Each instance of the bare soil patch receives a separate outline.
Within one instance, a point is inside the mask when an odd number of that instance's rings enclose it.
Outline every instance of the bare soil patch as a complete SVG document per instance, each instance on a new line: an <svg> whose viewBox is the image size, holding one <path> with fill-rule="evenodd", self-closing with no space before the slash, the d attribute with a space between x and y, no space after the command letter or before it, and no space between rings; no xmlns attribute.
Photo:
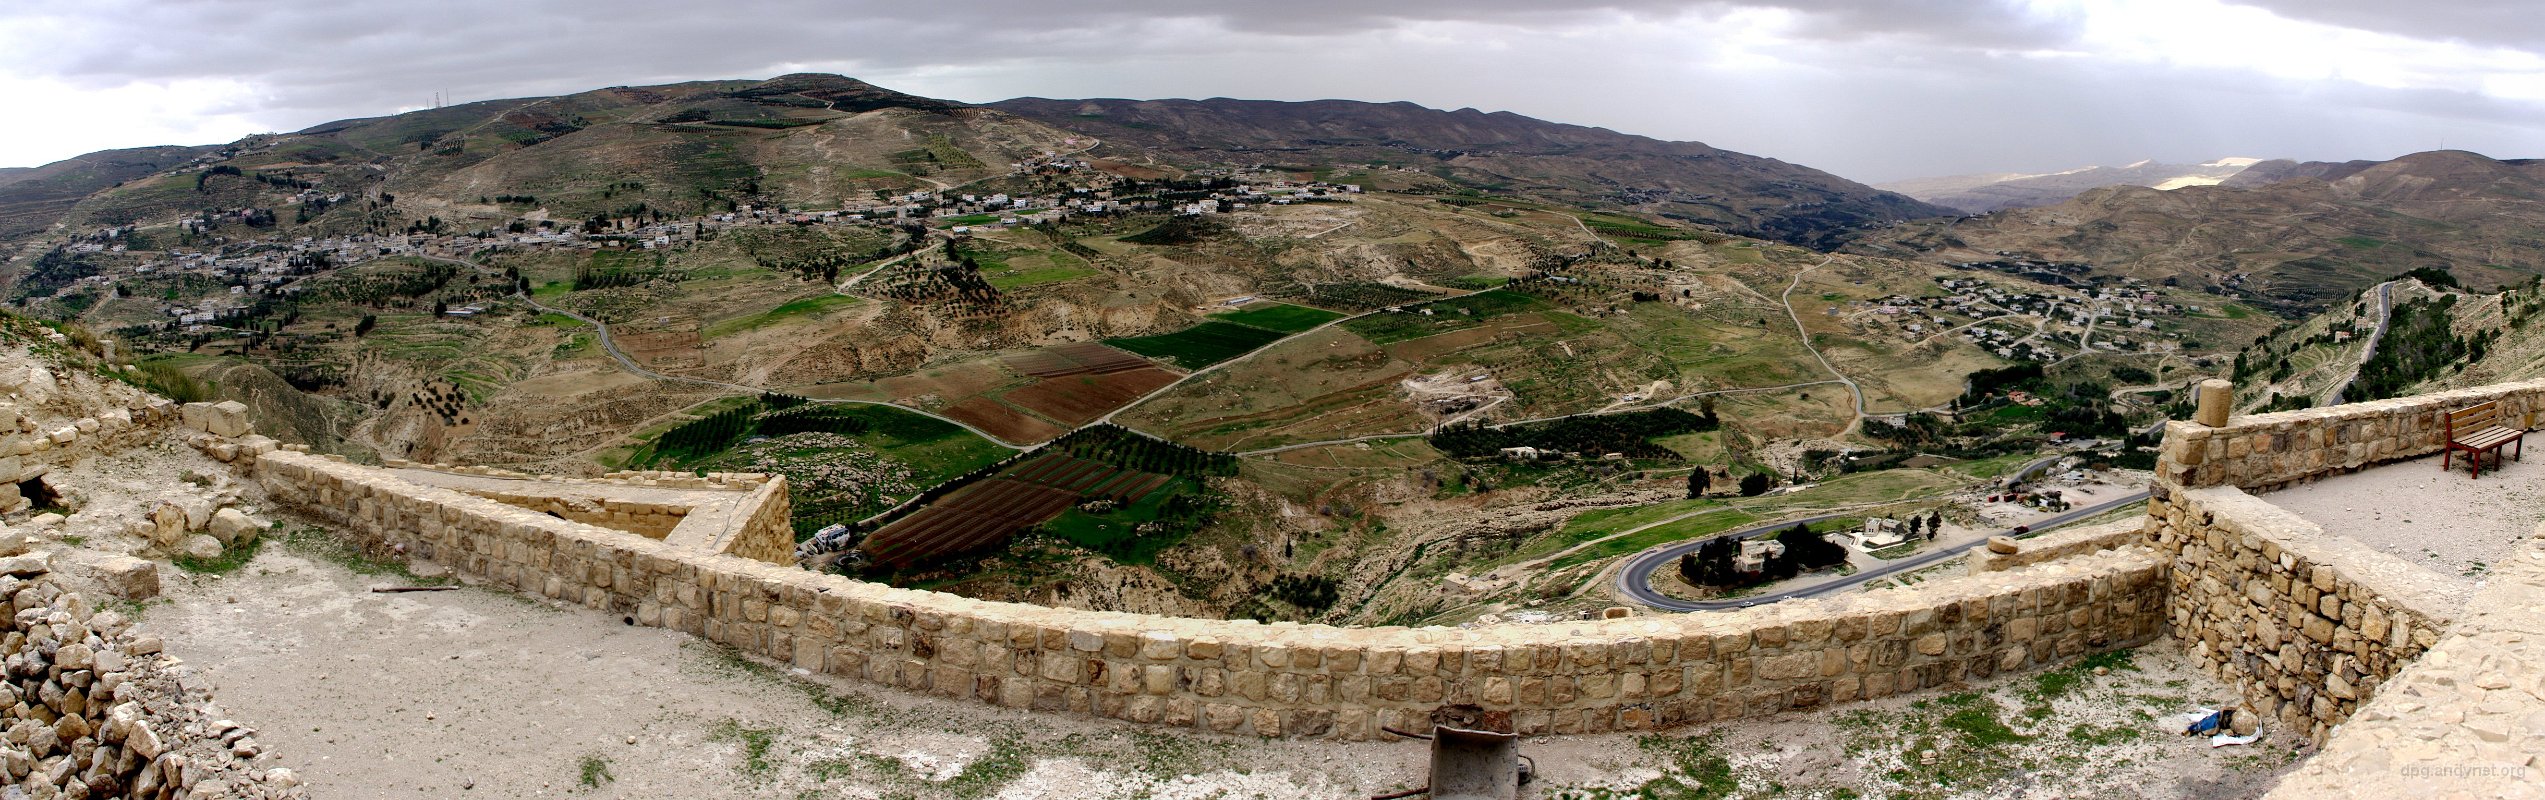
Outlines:
<svg viewBox="0 0 2545 800"><path fill-rule="evenodd" d="M1023 443L1047 441L1064 433L1063 429L985 396L975 396L941 409L939 413L987 431L1005 441Z"/></svg>
<svg viewBox="0 0 2545 800"><path fill-rule="evenodd" d="M1077 374L1039 380L1029 386L1007 392L1003 397L1007 402L1048 418L1072 425L1082 425L1175 381L1178 375L1153 366L1122 371L1096 374Z"/></svg>

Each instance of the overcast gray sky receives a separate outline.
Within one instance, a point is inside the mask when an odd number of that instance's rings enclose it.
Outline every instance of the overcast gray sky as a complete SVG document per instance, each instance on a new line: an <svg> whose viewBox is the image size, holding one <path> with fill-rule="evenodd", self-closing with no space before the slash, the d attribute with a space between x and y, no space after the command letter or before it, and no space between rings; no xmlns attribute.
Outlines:
<svg viewBox="0 0 2545 800"><path fill-rule="evenodd" d="M1020 96L1406 100L1441 108L1475 107L1722 147L1822 168L1861 181L1987 171L2035 172L2139 160L2198 161L2224 156L2379 159L2446 146L2504 158L2545 156L2545 18L2530 0L1630 0L1570 3L1499 0L1178 2L978 0L956 3L448 0L444 2L213 0L11 0L0 8L0 164L30 166L102 148L205 142L423 107L440 90L461 101L570 92L609 86L829 70L916 94L977 102Z"/></svg>

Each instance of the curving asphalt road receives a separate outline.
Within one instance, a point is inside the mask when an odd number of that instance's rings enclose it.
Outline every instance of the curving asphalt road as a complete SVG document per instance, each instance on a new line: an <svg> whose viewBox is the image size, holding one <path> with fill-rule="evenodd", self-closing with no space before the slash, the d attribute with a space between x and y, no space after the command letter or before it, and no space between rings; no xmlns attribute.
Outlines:
<svg viewBox="0 0 2545 800"><path fill-rule="evenodd" d="M1652 573L1718 536L1675 543L1631 557L1617 572L1616 587L1622 595L1638 603L1658 610L1682 612L1738 609L1803 597L1812 597L1832 593L1890 575L1927 567L1986 543L1986 537L1893 561L1828 583L1757 596L1717 601L1692 601L1670 597L1650 588ZM2065 512L2026 527L2030 534L2074 523L2147 498L2149 493L2141 491L2102 503ZM1847 514L1833 514L1794 520L1787 520L1721 535L1739 540L1787 528L1837 518ZM1998 535L2015 535L2010 530Z"/></svg>
<svg viewBox="0 0 2545 800"><path fill-rule="evenodd" d="M2324 405L2339 405L2345 402L2344 396L2357 379L2359 371L2375 354L2388 326L2391 309L2391 290L2394 280L2377 284L2378 296L2378 319L2358 361L2341 384L2335 388L2327 398Z"/></svg>

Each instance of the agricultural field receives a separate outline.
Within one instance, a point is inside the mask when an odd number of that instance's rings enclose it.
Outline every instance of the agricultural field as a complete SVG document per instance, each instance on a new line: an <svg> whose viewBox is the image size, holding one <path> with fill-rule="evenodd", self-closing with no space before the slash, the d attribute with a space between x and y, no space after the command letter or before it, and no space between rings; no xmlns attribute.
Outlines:
<svg viewBox="0 0 2545 800"><path fill-rule="evenodd" d="M902 570L1001 545L1023 529L1050 520L1082 502L1102 500L1119 506L1136 506L1173 479L1166 475L1119 468L1107 463L1054 453L1029 459L987 479L957 489L873 533L860 548L877 564L889 570ZM1089 528L1083 521L1072 527Z"/></svg>
<svg viewBox="0 0 2545 800"><path fill-rule="evenodd" d="M1310 330L1344 316L1340 313L1303 306L1280 303L1264 303L1258 302L1235 311L1209 315L1213 319L1286 333L1297 333Z"/></svg>
<svg viewBox="0 0 2545 800"><path fill-rule="evenodd" d="M1005 392L1001 397L1005 402L1048 419L1074 426L1090 422L1178 379L1175 374L1153 367L1143 367L1137 369L1042 378L1027 386Z"/></svg>
<svg viewBox="0 0 2545 800"><path fill-rule="evenodd" d="M1465 296L1434 301L1415 306L1404 306L1397 312L1370 315L1344 323L1345 327L1374 343L1385 344L1458 331L1479 326L1498 316L1551 309L1551 305L1535 297L1503 289L1495 289Z"/></svg>
<svg viewBox="0 0 2545 800"><path fill-rule="evenodd" d="M1143 355L1167 360L1187 370L1197 370L1247 353L1284 338L1284 333L1222 321L1208 321L1173 333L1150 336L1109 339L1104 344Z"/></svg>

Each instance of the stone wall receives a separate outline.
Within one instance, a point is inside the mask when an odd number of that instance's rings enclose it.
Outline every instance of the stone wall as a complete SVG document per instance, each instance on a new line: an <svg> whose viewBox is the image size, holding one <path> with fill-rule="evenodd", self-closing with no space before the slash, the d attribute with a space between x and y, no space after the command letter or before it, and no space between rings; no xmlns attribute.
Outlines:
<svg viewBox="0 0 2545 800"><path fill-rule="evenodd" d="M2545 798L2545 613L2545 526L2540 526L2517 553L2499 566L2463 610L2456 625L2414 663L2390 680L2333 735L2322 751L2283 780L2268 796L2274 800L2308 800L2325 797Z"/></svg>
<svg viewBox="0 0 2545 800"><path fill-rule="evenodd" d="M2327 534L2318 525L2231 486L2200 489L2160 489L2151 500L2151 538L2171 569L2166 611L2173 634L2184 641L2192 663L2242 691L2254 710L2321 743L2330 729L2351 716L2384 682L2434 643L2454 618L2457 604L2439 578L2425 569L2352 540Z"/></svg>
<svg viewBox="0 0 2545 800"><path fill-rule="evenodd" d="M2400 459L2440 452L2446 413L2486 401L2499 401L2505 420L2514 425L2545 409L2545 380L2500 384L2410 397L2231 418L2225 426L2212 428L2183 420L2167 423L2157 471L2160 482L2187 488L2228 485L2257 491Z"/></svg>
<svg viewBox="0 0 2545 800"><path fill-rule="evenodd" d="M1372 739L1383 725L1416 729L1437 719L1532 734L1634 730L1763 715L1950 684L2148 641L2163 628L2163 571L2143 548L2108 551L2029 569L1929 581L1914 588L1777 604L1727 613L1457 629L1347 628L1159 617L990 602L895 588L687 548L555 518L322 457L282 449L257 456L250 469L274 499L331 521L371 549L399 545L471 579L624 615L632 623L681 630L814 671L1004 706L1264 736Z"/></svg>
<svg viewBox="0 0 2545 800"><path fill-rule="evenodd" d="M1971 549L1967 566L1971 574L1998 572L2072 557L2084 554L2133 546L2144 541L2144 519L2127 520L2050 532L2019 540L2016 553L1997 553L1985 547Z"/></svg>

